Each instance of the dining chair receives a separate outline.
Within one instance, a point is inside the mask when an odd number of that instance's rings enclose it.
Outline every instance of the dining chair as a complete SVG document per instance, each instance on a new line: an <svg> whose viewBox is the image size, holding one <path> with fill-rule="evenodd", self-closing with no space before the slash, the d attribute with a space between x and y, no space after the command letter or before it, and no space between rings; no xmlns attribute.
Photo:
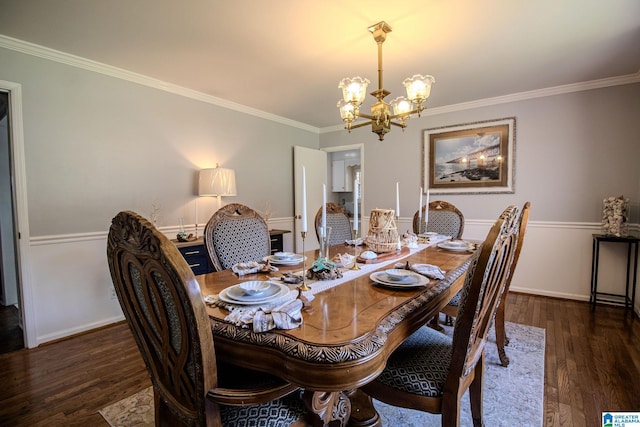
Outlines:
<svg viewBox="0 0 640 427"><path fill-rule="evenodd" d="M113 218L108 236L107 255L110 272L118 299L149 373L154 390L155 426L200 426L245 425L255 421L256 425L271 423L282 426L296 422L305 411L298 388L272 375L219 363L216 359L213 336L200 289L192 271L175 246L148 221L134 212L124 211Z"/></svg>
<svg viewBox="0 0 640 427"><path fill-rule="evenodd" d="M468 388L472 416L474 426L482 426L482 397L485 347L489 330L503 291L516 248L518 235L517 230L518 209L511 205L493 225L481 249L474 254L463 287L459 314L451 337L424 326L418 329L392 353L383 372L373 381L361 388L369 397L391 405L442 414L442 427L459 426L461 398Z"/></svg>
<svg viewBox="0 0 640 427"><path fill-rule="evenodd" d="M422 206L421 219L417 210L413 217L413 230L415 234L421 234L425 232L435 232L446 236L450 236L455 239L461 239L464 228L464 216L460 210L454 205L448 202L437 200L429 203L428 219L426 230L424 221L426 208L426 205Z"/></svg>
<svg viewBox="0 0 640 427"><path fill-rule="evenodd" d="M509 359L506 353L505 346L509 343L505 328L505 312L506 300L513 275L519 259L527 227L530 208L530 201L524 203L520 213L517 226L518 228L518 242L515 250L513 263L512 262L506 282L504 294L496 313L495 322L496 343L500 360L502 366L507 367L509 363ZM448 319L456 318L459 307L461 294L459 293L452 298L442 312L446 314ZM449 321L450 326L453 321Z"/></svg>
<svg viewBox="0 0 640 427"><path fill-rule="evenodd" d="M239 262L259 261L271 254L271 240L266 222L256 211L244 205L236 203L232 203L224 206L214 213L205 226L204 235L205 246L213 268L217 271L228 269Z"/></svg>
<svg viewBox="0 0 640 427"><path fill-rule="evenodd" d="M464 216L460 210L454 205L448 202L439 200L429 202L429 214L427 218L427 226L425 231L425 224L424 219L427 206L423 204L421 215L416 211L413 217L413 229L414 233L419 234L426 232L433 232L447 236L451 236L454 239L461 239L464 229ZM430 320L429 325L436 330L443 331L443 329L440 325L440 312ZM450 316L446 314L445 324L452 324L452 320Z"/></svg>
<svg viewBox="0 0 640 427"><path fill-rule="evenodd" d="M326 226L332 230L330 230L328 242L329 246L339 244L344 244L346 240L350 240L353 239L351 222L344 209L340 206L332 202L326 202ZM320 229L322 225L322 206L315 215L315 225L316 235L319 241Z"/></svg>

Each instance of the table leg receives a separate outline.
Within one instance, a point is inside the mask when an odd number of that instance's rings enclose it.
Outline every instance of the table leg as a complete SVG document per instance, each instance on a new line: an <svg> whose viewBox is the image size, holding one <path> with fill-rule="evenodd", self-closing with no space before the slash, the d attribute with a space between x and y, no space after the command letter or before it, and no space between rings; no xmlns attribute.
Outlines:
<svg viewBox="0 0 640 427"><path fill-rule="evenodd" d="M305 390L303 393L303 400L308 411L305 417L307 421L313 426L337 426L346 427L351 411L351 403L349 397L343 392L314 392Z"/></svg>
<svg viewBox="0 0 640 427"><path fill-rule="evenodd" d="M592 305L592 309L595 310L597 289L598 268L599 248L599 243L598 239L594 238L593 240L592 259L592 270L591 285L590 304Z"/></svg>
<svg viewBox="0 0 640 427"><path fill-rule="evenodd" d="M382 421L373 404L373 402L370 396L358 389L347 393L351 401L352 409L351 416L348 423L349 427L382 427Z"/></svg>

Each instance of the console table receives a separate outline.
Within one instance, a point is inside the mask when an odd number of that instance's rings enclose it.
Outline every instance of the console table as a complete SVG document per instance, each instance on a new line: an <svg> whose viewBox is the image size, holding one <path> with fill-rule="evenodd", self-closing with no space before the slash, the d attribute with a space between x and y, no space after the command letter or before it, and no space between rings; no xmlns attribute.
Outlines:
<svg viewBox="0 0 640 427"><path fill-rule="evenodd" d="M172 240L193 271L194 275L206 274L214 271L210 263L207 255L203 237L199 237L194 241L180 242L177 240ZM271 254L284 251L284 243L283 234L291 232L288 230L282 230L274 229L269 231L271 240Z"/></svg>
<svg viewBox="0 0 640 427"><path fill-rule="evenodd" d="M625 237L620 237L609 235L597 234L593 234L592 274L591 279L591 287L590 302L594 311L597 302L606 302L625 306L625 311L630 307L633 311L633 306L635 301L638 258L638 245L640 238L631 236ZM602 292L597 291L598 282L599 249L601 242L622 243L627 244L627 261L626 276L625 295ZM631 282L631 265L633 259L633 279Z"/></svg>

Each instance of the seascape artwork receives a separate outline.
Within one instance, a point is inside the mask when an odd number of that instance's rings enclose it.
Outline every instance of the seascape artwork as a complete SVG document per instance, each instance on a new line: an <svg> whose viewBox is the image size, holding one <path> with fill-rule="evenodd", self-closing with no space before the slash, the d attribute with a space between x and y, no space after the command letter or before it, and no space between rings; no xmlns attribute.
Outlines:
<svg viewBox="0 0 640 427"><path fill-rule="evenodd" d="M439 183L449 182L480 181L500 181L501 166L503 158L500 152L500 133L489 133L463 137L435 140L435 163L434 182Z"/></svg>
<svg viewBox="0 0 640 427"><path fill-rule="evenodd" d="M437 194L513 193L515 146L515 117L478 122L424 130L424 156L423 179L424 187Z"/></svg>

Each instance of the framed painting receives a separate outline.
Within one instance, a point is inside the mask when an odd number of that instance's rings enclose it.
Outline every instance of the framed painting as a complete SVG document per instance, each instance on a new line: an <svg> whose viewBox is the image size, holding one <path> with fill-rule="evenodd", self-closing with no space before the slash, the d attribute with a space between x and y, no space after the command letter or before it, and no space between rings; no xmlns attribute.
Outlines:
<svg viewBox="0 0 640 427"><path fill-rule="evenodd" d="M514 193L515 138L515 117L501 119L457 125L448 127L428 129L424 131L423 187L434 194Z"/></svg>

